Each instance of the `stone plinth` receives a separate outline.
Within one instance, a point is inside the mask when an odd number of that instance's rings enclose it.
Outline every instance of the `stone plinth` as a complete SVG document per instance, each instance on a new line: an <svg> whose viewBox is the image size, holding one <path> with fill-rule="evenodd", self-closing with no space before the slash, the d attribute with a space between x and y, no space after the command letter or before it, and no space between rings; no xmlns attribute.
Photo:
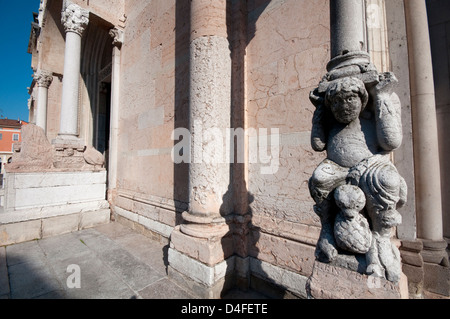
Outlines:
<svg viewBox="0 0 450 319"><path fill-rule="evenodd" d="M48 171L38 172L7 172L5 180L5 204L3 211L0 215L0 245L7 245L21 242L65 233L109 222L110 218L109 205L105 198L106 188L106 169L97 172L91 171L67 172Z"/></svg>
<svg viewBox="0 0 450 319"><path fill-rule="evenodd" d="M15 173L7 172L6 177L5 212L27 210L27 211L39 209L40 212L53 206L68 205L101 201L105 201L106 185L106 169L98 172L89 171L81 172L50 172L52 171Z"/></svg>
<svg viewBox="0 0 450 319"><path fill-rule="evenodd" d="M308 297L312 299L408 299L408 289L406 276L402 274L400 282L396 284L385 279L367 275L341 267L316 261L314 264L312 275L308 278L307 287Z"/></svg>
<svg viewBox="0 0 450 319"><path fill-rule="evenodd" d="M232 270L234 269L234 256L231 256L233 251L232 246L232 236L205 238L198 238L187 235L180 231L180 226L178 226L171 232L171 239L170 248L168 253L169 269L169 276L181 285L192 291L201 298L220 298L222 294L230 288L230 283L234 283Z"/></svg>

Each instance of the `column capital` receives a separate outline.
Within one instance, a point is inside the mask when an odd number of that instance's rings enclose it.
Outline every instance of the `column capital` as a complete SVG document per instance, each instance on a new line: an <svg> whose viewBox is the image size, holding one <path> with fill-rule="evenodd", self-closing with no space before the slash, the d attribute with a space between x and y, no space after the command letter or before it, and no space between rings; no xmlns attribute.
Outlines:
<svg viewBox="0 0 450 319"><path fill-rule="evenodd" d="M43 70L39 70L35 73L34 78L38 87L42 87L49 88L50 84L51 84L53 79L53 75L52 72Z"/></svg>
<svg viewBox="0 0 450 319"><path fill-rule="evenodd" d="M61 21L64 27L66 32L72 32L76 33L81 36L87 26L89 22L89 11L75 4L70 4L61 12Z"/></svg>
<svg viewBox="0 0 450 319"><path fill-rule="evenodd" d="M113 39L112 45L113 44L115 46L120 48L123 43L123 30L120 29L115 27L115 28L110 29L109 34Z"/></svg>

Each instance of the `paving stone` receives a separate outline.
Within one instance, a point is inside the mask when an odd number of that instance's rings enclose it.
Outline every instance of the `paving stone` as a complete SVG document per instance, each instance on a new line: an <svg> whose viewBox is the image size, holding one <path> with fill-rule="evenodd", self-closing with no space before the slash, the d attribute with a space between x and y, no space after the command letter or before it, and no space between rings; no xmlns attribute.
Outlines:
<svg viewBox="0 0 450 319"><path fill-rule="evenodd" d="M72 233L48 238L41 240L37 242L39 246L43 251L47 259L51 262L57 260L62 260L86 252L91 251L87 246Z"/></svg>
<svg viewBox="0 0 450 319"><path fill-rule="evenodd" d="M113 271L133 289L138 291L152 283L164 277L164 276L143 262L134 257L132 254L118 247L117 249L105 251L100 257L111 269Z"/></svg>
<svg viewBox="0 0 450 319"><path fill-rule="evenodd" d="M87 253L60 261L54 264L55 272L59 279L64 282L67 298L74 299L80 298L85 299L128 299L135 296L135 292L115 273L103 262L102 262L94 252ZM80 288L72 288L68 287L67 282L69 278L73 273L68 271L68 266L73 264L78 266L80 271Z"/></svg>
<svg viewBox="0 0 450 319"><path fill-rule="evenodd" d="M26 299L35 298L46 294L56 290L61 290L62 288L59 282L55 279L54 275L47 265L43 262L38 262L34 261L32 262L27 262L21 263L8 267L10 284L10 293L12 299Z"/></svg>
<svg viewBox="0 0 450 319"><path fill-rule="evenodd" d="M119 245L132 254L132 255L148 265L163 275L167 275L167 254L168 246L155 241L141 234L135 233L131 233L116 239L116 241Z"/></svg>
<svg viewBox="0 0 450 319"><path fill-rule="evenodd" d="M168 246L155 241L129 228L118 223L113 222L108 224L67 234L22 243L0 248L0 295L0 299L36 299L135 299L139 298L160 299L188 299L195 298L192 294L181 288L168 278L166 270ZM80 288L70 288L67 284L75 273L69 268L71 264L79 267ZM11 292L3 287L11 287ZM2 266L5 274L1 273Z"/></svg>
<svg viewBox="0 0 450 319"><path fill-rule="evenodd" d="M9 283L7 267L6 254L6 248L4 247L0 247L0 299L3 296L9 297Z"/></svg>
<svg viewBox="0 0 450 319"><path fill-rule="evenodd" d="M117 243L116 243L111 239L99 232L94 229L87 229L74 233L75 238L77 238L81 243L85 245L90 249L96 252L100 253L106 250L113 249L117 247Z"/></svg>
<svg viewBox="0 0 450 319"><path fill-rule="evenodd" d="M104 235L113 240L115 240L121 237L131 233L131 234L136 233L134 230L119 223L115 222L112 222L107 224L95 227L95 231Z"/></svg>
<svg viewBox="0 0 450 319"><path fill-rule="evenodd" d="M145 299L195 299L195 297L168 279L164 278L154 283L139 291L140 296Z"/></svg>
<svg viewBox="0 0 450 319"><path fill-rule="evenodd" d="M6 247L7 263L8 267L16 265L16 264L25 263L42 262L45 258L45 256L37 241L33 241L27 242L11 245Z"/></svg>

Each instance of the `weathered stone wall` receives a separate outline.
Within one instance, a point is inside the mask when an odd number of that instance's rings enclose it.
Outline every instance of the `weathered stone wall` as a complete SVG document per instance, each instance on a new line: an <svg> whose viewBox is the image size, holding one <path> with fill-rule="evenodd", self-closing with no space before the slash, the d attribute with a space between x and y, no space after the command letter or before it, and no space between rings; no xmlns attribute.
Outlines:
<svg viewBox="0 0 450 319"><path fill-rule="evenodd" d="M308 190L308 179L324 155L313 152L310 142L311 119L315 108L309 101L309 93L320 80L325 72L325 66L330 58L329 45L329 1L307 1L289 0L287 1L249 1L247 61L248 128L267 128L269 134L273 134L273 129L279 129L279 168L272 174L261 174L261 168L270 164L249 163L248 190L254 200L250 204L252 219L254 244L251 248L251 255L264 261L308 275L311 273L314 260L314 247L319 231L319 220L313 211L313 203Z"/></svg>
<svg viewBox="0 0 450 319"><path fill-rule="evenodd" d="M39 56L39 60L38 64L42 69L51 71L58 74L63 74L64 64L65 40L65 33L61 23L61 14L62 4L58 1L53 1L47 9L39 39L40 45L38 43Z"/></svg>
<svg viewBox="0 0 450 319"><path fill-rule="evenodd" d="M124 3L132 1L118 0L98 0L94 1L76 0L70 0L70 2L78 5L88 10L92 13L106 21L110 22L114 25L120 24L123 19L124 9Z"/></svg>
<svg viewBox="0 0 450 319"><path fill-rule="evenodd" d="M186 202L187 198L177 193L178 182L187 183L187 176L177 176L178 181L174 181L174 167L171 157L171 152L174 142L171 138L175 123L176 108L181 107L176 90L179 84L183 85L182 89L186 92L188 81L182 81L183 76L178 69L180 62L185 64L189 61L176 61L176 42L177 28L183 28L175 18L178 4L173 1L160 0L151 2L143 1L127 1L125 9L127 20L124 36L125 40L121 50L121 77L118 150L118 169L117 176L118 194L115 203L121 208L136 215L129 215L138 221L138 215L156 222L161 227L169 226L173 227L176 223L176 201ZM160 232L156 226L153 231Z"/></svg>
<svg viewBox="0 0 450 319"><path fill-rule="evenodd" d="M50 140L56 137L59 130L62 86L62 77L64 65L64 52L65 44L64 31L61 25L61 8L62 4L54 0L47 9L40 35L37 48L38 52L36 68L52 72L54 74L53 80L48 90L47 123L47 136ZM37 96L37 87L35 87L36 93ZM54 75L61 75L59 77Z"/></svg>

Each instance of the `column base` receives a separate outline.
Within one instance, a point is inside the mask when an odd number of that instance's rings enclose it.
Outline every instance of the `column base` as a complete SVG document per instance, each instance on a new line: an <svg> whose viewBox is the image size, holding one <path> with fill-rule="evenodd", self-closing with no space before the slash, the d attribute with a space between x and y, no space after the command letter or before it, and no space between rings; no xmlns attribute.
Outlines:
<svg viewBox="0 0 450 319"><path fill-rule="evenodd" d="M87 146L83 140L75 136L67 135L61 135L51 141L54 150L53 163L54 167L58 169L83 170L95 170L95 171L103 169L104 165L104 156L92 146Z"/></svg>
<svg viewBox="0 0 450 319"><path fill-rule="evenodd" d="M181 227L177 225L172 232L170 238L171 248L192 258L208 266L213 266L225 260L233 254L233 239L232 235L221 237L201 238L188 235L181 231Z"/></svg>
<svg viewBox="0 0 450 319"><path fill-rule="evenodd" d="M448 254L446 250L448 243L444 240L436 241L430 240L420 239L423 244L423 249L421 253L424 262L440 265L445 267L449 267L449 259Z"/></svg>
<svg viewBox="0 0 450 319"><path fill-rule="evenodd" d="M201 298L220 298L223 293L234 286L234 271L233 240L232 236L204 238L193 237L184 233L180 230L180 226L177 226L172 232L170 238L170 246L168 254L169 268L169 276L181 285L188 289Z"/></svg>
<svg viewBox="0 0 450 319"><path fill-rule="evenodd" d="M169 248L168 255L169 266L168 267L168 276L180 285L188 290L196 296L203 299L220 299L226 292L234 287L235 281L234 267L235 261L233 256L213 266L206 265L172 248Z"/></svg>
<svg viewBox="0 0 450 319"><path fill-rule="evenodd" d="M401 243L400 250L402 262L402 269L403 273L407 276L408 280L409 295L411 299L423 299L424 269L424 263L422 258L421 253L423 249L423 243L419 240L403 240Z"/></svg>
<svg viewBox="0 0 450 319"><path fill-rule="evenodd" d="M63 145L72 146L83 147L86 145L85 144L84 140L83 140L77 136L73 135L67 135L61 134L51 141L52 145Z"/></svg>
<svg viewBox="0 0 450 319"><path fill-rule="evenodd" d="M180 227L181 232L190 236L200 238L207 238L222 237L226 235L230 230L230 226L226 223L226 219L220 215L216 216L198 216L192 213L184 212L182 215L184 222Z"/></svg>
<svg viewBox="0 0 450 319"><path fill-rule="evenodd" d="M423 248L421 253L424 263L424 289L431 292L445 296L450 297L450 270L448 254L446 250L447 246L447 242L444 240L439 241L423 240L422 238Z"/></svg>

